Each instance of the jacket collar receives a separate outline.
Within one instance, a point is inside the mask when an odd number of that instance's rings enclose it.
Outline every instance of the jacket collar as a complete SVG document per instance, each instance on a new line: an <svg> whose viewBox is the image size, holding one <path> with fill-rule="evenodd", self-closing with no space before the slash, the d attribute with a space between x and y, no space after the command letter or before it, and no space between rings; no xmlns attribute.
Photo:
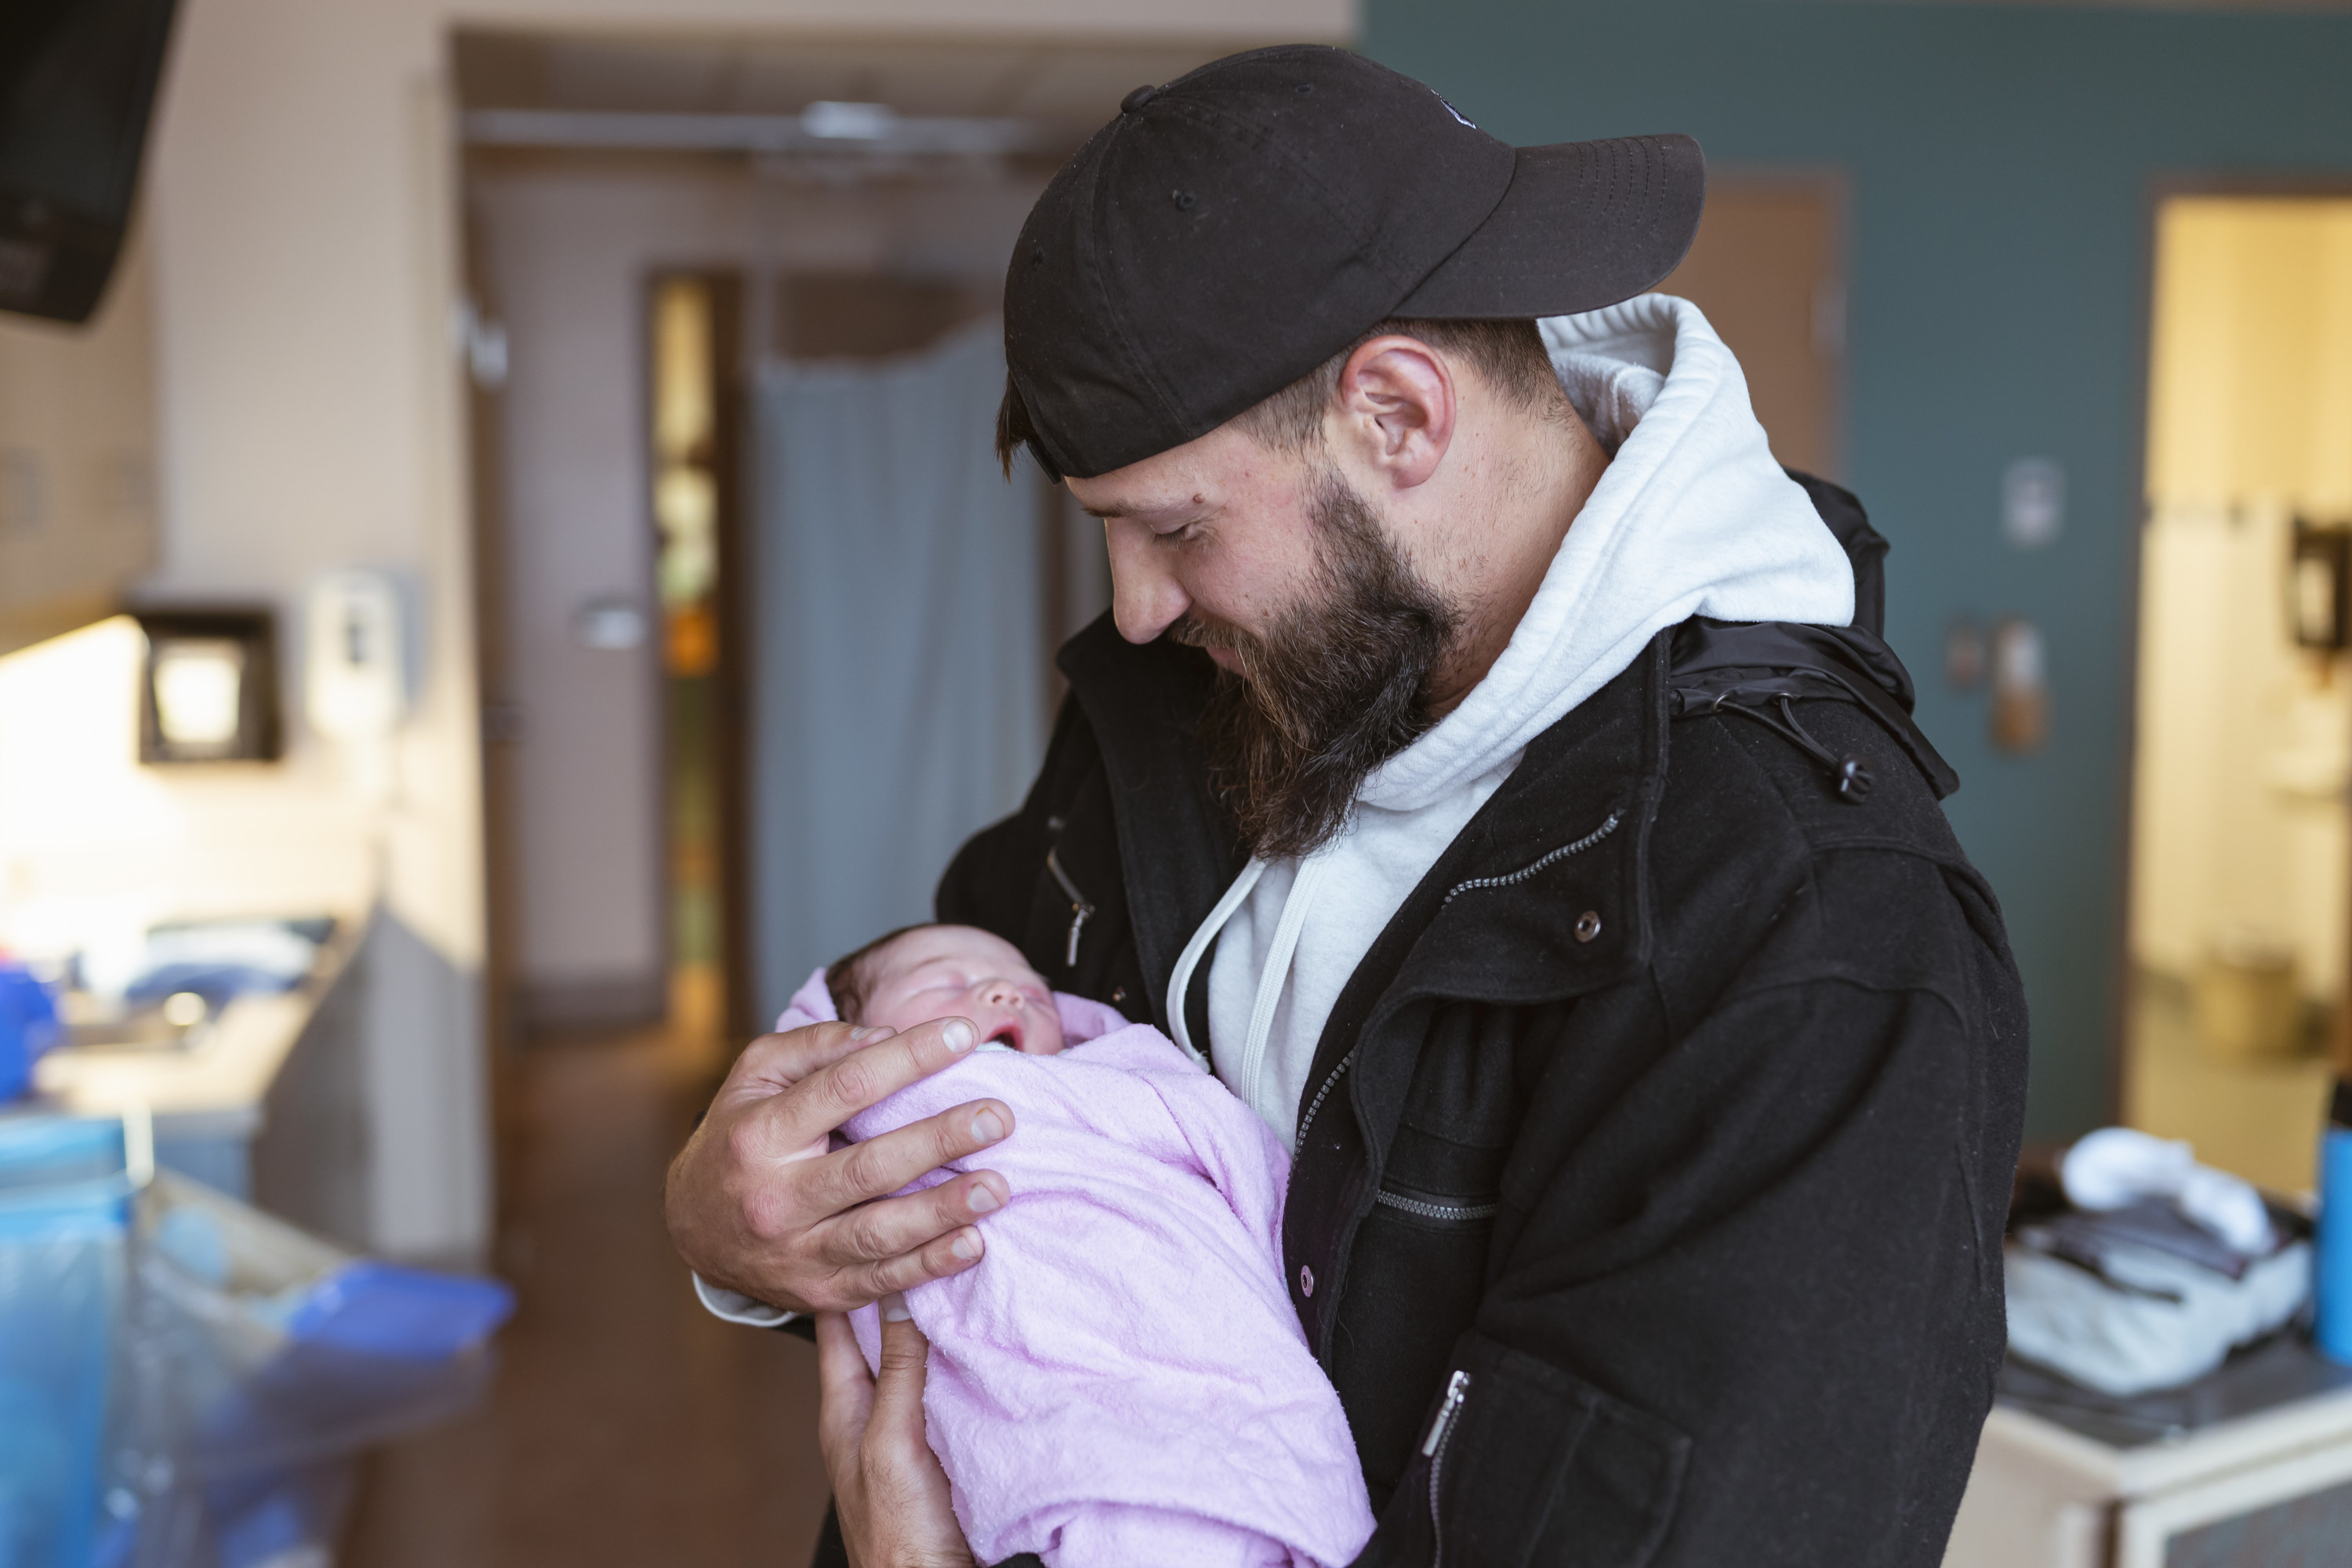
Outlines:
<svg viewBox="0 0 2352 1568"><path fill-rule="evenodd" d="M1155 1024L1166 1033L1165 995L1181 950L1241 868L1237 829L1211 790L1196 728L1215 680L1216 668L1203 652L1161 638L1140 647L1125 641L1108 612L1064 645L1056 658L1095 735L1109 786L1133 936Z"/></svg>
<svg viewBox="0 0 2352 1568"><path fill-rule="evenodd" d="M1668 633L1660 635L1632 666L1538 736L1510 777L1445 850L1377 939L1337 1002L1320 1044L1312 1080L1324 1077L1373 1015L1423 994L1515 1004L1552 1000L1612 984L1648 959L1647 837L1665 766ZM1156 1022L1164 1029L1166 990L1178 953L1243 864L1235 827L1211 791L1196 728L1216 673L1206 655L1163 639L1140 647L1124 642L1106 615L1066 644L1057 659L1095 732L1111 790L1132 928ZM1576 924L1589 910L1597 925L1580 940Z"/></svg>

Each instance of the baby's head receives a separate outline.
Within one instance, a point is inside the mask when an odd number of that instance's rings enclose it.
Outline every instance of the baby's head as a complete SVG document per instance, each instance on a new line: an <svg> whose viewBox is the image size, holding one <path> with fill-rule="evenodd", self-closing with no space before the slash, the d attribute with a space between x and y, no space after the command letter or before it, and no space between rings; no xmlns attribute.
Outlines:
<svg viewBox="0 0 2352 1568"><path fill-rule="evenodd" d="M844 1021L901 1030L938 1019L960 1016L973 1021L982 1042L997 1042L1029 1054L1054 1055L1064 1049L1063 1030L1050 987L1028 964L1015 947L989 932L967 926L934 924L901 928L835 962L825 972L825 984Z"/></svg>

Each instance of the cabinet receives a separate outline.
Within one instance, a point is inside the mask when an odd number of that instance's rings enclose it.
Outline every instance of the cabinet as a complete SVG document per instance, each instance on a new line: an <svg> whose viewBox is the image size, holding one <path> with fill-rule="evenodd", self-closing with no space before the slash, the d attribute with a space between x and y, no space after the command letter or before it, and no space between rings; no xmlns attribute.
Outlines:
<svg viewBox="0 0 2352 1568"><path fill-rule="evenodd" d="M2244 1354L2189 1389L2124 1402L2069 1396L2007 1373L2003 1394L1988 1421L1943 1568L2299 1568L2352 1561L2352 1369L2332 1366L2291 1336Z"/></svg>

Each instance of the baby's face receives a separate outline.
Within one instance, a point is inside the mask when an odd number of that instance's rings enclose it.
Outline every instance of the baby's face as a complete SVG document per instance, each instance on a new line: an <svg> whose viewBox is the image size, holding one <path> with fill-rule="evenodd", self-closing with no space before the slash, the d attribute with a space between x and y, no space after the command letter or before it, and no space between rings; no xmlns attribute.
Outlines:
<svg viewBox="0 0 2352 1568"><path fill-rule="evenodd" d="M982 1042L996 1041L1029 1054L1056 1054L1064 1048L1063 1031L1048 984L1027 965L1017 949L992 933L963 926L928 926L908 932L867 959L866 999L858 1022L903 1029L944 1017L962 1016L974 1022Z"/></svg>

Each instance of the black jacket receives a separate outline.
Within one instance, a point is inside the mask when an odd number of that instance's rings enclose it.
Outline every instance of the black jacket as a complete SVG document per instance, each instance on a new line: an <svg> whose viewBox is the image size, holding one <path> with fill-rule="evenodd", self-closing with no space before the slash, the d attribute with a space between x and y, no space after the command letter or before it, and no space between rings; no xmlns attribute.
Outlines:
<svg viewBox="0 0 2352 1568"><path fill-rule="evenodd" d="M1897 707L1844 700L1817 680L1787 710L1743 687L1748 712L1693 695L1709 626L1663 633L1632 667L1543 734L1390 921L1331 1012L1308 1082L1283 1237L1293 1304L1349 1415L1381 1525L1362 1562L1473 1563L1937 1565L1964 1486L2004 1341L2000 1237L2020 1130L2026 1044L2024 1007L1995 901L1948 830L1928 775L1939 766ZM1062 651L1073 692L1024 810L970 841L940 885L939 915L1005 934L1055 984L1165 1026L1165 992L1179 950L1243 863L1192 737L1213 670L1193 649L1124 644L1105 618ZM1874 622L1877 542L1849 495L1807 484L1856 560L1863 614ZM1835 787L1849 755L1875 778L1865 799ZM1199 1040L1205 984L1187 1006Z"/></svg>

